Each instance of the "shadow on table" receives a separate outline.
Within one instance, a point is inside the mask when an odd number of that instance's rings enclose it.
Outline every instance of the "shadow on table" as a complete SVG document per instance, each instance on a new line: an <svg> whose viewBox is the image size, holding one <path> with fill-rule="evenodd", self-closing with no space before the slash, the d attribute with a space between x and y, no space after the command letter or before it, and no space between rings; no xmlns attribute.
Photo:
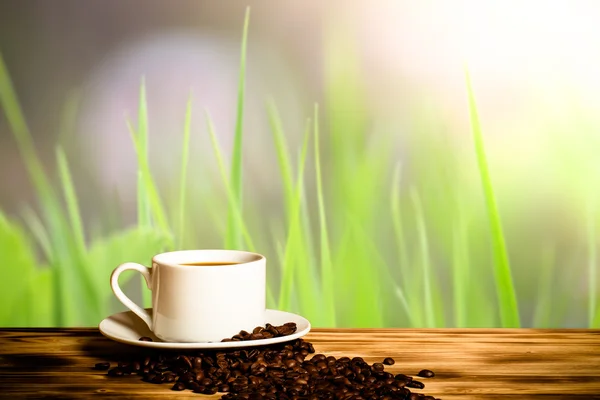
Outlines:
<svg viewBox="0 0 600 400"><path fill-rule="evenodd" d="M72 364L72 360L68 357L52 355L18 354L6 354L4 355L0 355L0 369L6 369L12 372L43 370L54 369L70 365Z"/></svg>
<svg viewBox="0 0 600 400"><path fill-rule="evenodd" d="M104 337L100 336L96 338L85 338L80 341L78 350L85 356L104 360L108 361L119 360L137 356L156 353L156 350L128 345L113 341Z"/></svg>

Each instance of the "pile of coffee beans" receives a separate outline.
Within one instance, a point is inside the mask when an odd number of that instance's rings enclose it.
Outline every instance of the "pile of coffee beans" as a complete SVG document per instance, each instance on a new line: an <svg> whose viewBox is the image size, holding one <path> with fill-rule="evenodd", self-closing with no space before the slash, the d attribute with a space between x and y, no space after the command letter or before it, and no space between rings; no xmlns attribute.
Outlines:
<svg viewBox="0 0 600 400"><path fill-rule="evenodd" d="M304 399L383 400L399 399L406 400L437 400L432 396L415 393L410 389L424 389L424 383L404 374L394 375L385 371L385 366L396 364L392 357L370 365L361 358L335 357L322 354L308 355L315 353L313 345L302 338L285 343L239 350L190 352L182 353L149 351L129 360L120 362L111 369L109 363L99 363L94 367L99 370L108 370L108 376L115 377L138 375L146 382L157 384L169 384L174 391L191 390L195 393L209 394L224 393L222 400L235 400L239 399L296 400ZM273 332L272 327L281 335L287 331L269 325L261 331L239 335L239 340L257 340L248 338L258 333ZM429 370L421 370L417 376L427 378L433 377L434 373Z"/></svg>
<svg viewBox="0 0 600 400"><path fill-rule="evenodd" d="M257 327L250 333L244 330L241 331L237 334L230 338L225 338L220 341L222 342L243 341L247 341L265 339L287 336L296 332L298 326L293 322L289 322L279 326L274 326L268 322L265 327L259 326ZM144 336L139 338L139 341L153 342L153 338Z"/></svg>
<svg viewBox="0 0 600 400"><path fill-rule="evenodd" d="M237 334L230 338L226 338L220 341L222 342L241 341L260 340L291 335L297 331L297 325L293 322L289 322L279 326L274 326L269 323L267 323L265 327L255 327L251 334L243 330Z"/></svg>

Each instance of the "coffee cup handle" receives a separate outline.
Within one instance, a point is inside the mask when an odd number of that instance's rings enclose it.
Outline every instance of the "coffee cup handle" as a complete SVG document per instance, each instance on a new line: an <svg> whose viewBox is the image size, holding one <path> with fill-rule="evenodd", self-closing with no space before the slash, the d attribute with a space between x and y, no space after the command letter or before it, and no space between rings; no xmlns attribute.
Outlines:
<svg viewBox="0 0 600 400"><path fill-rule="evenodd" d="M145 322L152 331L152 317L147 311L135 303L128 297L123 292L118 283L118 279L121 273L126 270L134 270L140 272L145 279L147 286L151 290L151 269L140 264L128 262L120 265L112 272L110 280L111 287L116 297L128 308Z"/></svg>

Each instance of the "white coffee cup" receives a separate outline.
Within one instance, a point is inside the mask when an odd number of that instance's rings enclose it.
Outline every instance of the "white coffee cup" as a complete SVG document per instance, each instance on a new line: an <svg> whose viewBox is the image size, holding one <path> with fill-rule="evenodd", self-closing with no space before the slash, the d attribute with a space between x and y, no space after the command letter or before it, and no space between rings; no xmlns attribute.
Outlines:
<svg viewBox="0 0 600 400"><path fill-rule="evenodd" d="M265 325L265 305L266 259L262 255L243 251L227 250L189 250L164 253L154 256L152 260L152 269L136 263L126 263L119 266L113 271L110 281L112 289L118 299L128 308L143 320L157 337L167 342L217 342L235 335L241 330L251 330L256 327ZM151 314L128 298L119 287L118 280L120 274L126 270L135 270L143 275L149 288L152 292L152 310ZM233 263L229 265L185 265L193 263Z"/></svg>

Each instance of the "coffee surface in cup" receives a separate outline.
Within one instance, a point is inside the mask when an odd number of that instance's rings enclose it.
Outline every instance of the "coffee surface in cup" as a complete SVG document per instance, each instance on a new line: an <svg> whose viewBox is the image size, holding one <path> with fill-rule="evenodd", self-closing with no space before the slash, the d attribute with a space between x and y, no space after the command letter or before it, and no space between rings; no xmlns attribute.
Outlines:
<svg viewBox="0 0 600 400"><path fill-rule="evenodd" d="M189 266L219 266L234 265L241 264L238 262L232 262L222 261L224 262L216 261L211 261L209 262L199 262L181 263L178 265Z"/></svg>

